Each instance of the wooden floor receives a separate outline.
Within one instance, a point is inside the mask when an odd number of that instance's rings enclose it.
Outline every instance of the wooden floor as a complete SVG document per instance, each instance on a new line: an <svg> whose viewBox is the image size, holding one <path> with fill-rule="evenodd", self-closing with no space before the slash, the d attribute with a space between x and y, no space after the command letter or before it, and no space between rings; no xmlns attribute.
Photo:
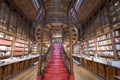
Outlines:
<svg viewBox="0 0 120 80"><path fill-rule="evenodd" d="M102 79L98 76L92 72L80 66L78 66L75 64L74 63L74 68L75 80L104 80ZM10 79L11 80L36 80L37 70L38 70L37 66L35 66L31 68L15 76L14 78Z"/></svg>
<svg viewBox="0 0 120 80"><path fill-rule="evenodd" d="M38 67L39 66L35 66L22 72L14 77L15 78L9 79L12 80L36 80L37 73Z"/></svg>
<svg viewBox="0 0 120 80"><path fill-rule="evenodd" d="M75 80L104 80L92 72L80 66L77 66L75 63L74 66L74 70Z"/></svg>

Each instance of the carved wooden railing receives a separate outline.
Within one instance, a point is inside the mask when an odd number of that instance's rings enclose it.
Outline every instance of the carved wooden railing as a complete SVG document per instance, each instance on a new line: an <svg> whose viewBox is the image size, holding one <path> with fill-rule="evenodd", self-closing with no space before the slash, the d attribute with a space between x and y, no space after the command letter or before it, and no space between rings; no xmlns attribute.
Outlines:
<svg viewBox="0 0 120 80"><path fill-rule="evenodd" d="M62 56L65 64L69 73L70 73L70 58L65 51L64 47L62 47L63 52L62 50Z"/></svg>
<svg viewBox="0 0 120 80"><path fill-rule="evenodd" d="M42 60L43 61L42 66L42 71L44 74L44 71L46 68L50 59L52 52L51 51L52 47L51 49L52 46L51 45L48 49L48 51L43 55ZM65 51L64 47L62 47L62 57L65 64L68 72L70 73L70 58Z"/></svg>
<svg viewBox="0 0 120 80"><path fill-rule="evenodd" d="M43 63L42 68L43 66L43 72L45 70L49 61L51 54L51 46L50 46L47 51L43 56L42 61L43 59Z"/></svg>

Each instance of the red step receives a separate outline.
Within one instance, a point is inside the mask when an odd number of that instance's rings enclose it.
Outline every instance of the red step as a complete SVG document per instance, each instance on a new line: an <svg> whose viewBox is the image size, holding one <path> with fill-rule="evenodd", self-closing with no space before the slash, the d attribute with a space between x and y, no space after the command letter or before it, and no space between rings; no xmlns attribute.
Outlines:
<svg viewBox="0 0 120 80"><path fill-rule="evenodd" d="M70 79L70 76L67 72L67 70L62 57L62 46L61 48L62 44L55 44L53 45L52 46L52 54L49 62L44 74L43 75L42 79L36 79L39 80L73 80L75 79Z"/></svg>
<svg viewBox="0 0 120 80"><path fill-rule="evenodd" d="M51 71L55 70L59 71L66 70L66 68L49 68L45 70L53 70Z"/></svg>
<svg viewBox="0 0 120 80"><path fill-rule="evenodd" d="M67 73L66 69L65 71L58 71L52 70L50 71L45 71L45 73L49 73L52 74L54 73L55 74L59 73L60 74Z"/></svg>
<svg viewBox="0 0 120 80"><path fill-rule="evenodd" d="M58 74L54 73L56 74L44 74L44 76L42 77L46 78L59 77L69 78L68 77L70 76L66 73Z"/></svg>
<svg viewBox="0 0 120 80"><path fill-rule="evenodd" d="M64 66L58 66L60 65L56 66L52 67L54 66L47 66L47 68L67 68Z"/></svg>

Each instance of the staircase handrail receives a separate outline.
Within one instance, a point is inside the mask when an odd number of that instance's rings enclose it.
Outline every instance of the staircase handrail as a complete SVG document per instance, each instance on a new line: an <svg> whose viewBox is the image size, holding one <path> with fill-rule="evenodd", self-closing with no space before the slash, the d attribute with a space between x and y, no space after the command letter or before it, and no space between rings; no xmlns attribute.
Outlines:
<svg viewBox="0 0 120 80"><path fill-rule="evenodd" d="M63 46L63 53L69 61L70 58L67 54Z"/></svg>
<svg viewBox="0 0 120 80"><path fill-rule="evenodd" d="M50 46L45 54L43 58L44 60L44 67L43 65L44 69L45 70L49 61L51 54L51 44Z"/></svg>
<svg viewBox="0 0 120 80"><path fill-rule="evenodd" d="M69 73L70 71L70 58L67 54L63 46L62 45L63 54L62 52L63 56L63 59Z"/></svg>

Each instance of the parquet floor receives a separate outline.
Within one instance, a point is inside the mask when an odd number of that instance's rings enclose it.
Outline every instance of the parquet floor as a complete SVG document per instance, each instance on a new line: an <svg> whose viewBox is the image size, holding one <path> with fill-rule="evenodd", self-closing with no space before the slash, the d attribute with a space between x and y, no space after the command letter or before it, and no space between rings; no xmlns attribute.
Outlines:
<svg viewBox="0 0 120 80"><path fill-rule="evenodd" d="M36 80L37 73L38 67L39 66L35 66L22 72L18 74L14 77L11 79L9 80Z"/></svg>
<svg viewBox="0 0 120 80"><path fill-rule="evenodd" d="M75 80L104 80L92 72L80 66L77 66L75 63L74 66L74 70Z"/></svg>

